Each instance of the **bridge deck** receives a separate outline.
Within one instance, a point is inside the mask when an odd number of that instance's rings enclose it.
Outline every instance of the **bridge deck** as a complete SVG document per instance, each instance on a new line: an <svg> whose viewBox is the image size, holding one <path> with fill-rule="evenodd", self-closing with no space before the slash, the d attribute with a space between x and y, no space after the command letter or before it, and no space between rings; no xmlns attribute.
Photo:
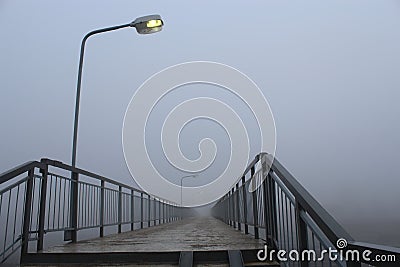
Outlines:
<svg viewBox="0 0 400 267"><path fill-rule="evenodd" d="M262 249L263 245L262 241L254 239L253 237L245 235L214 218L207 217L201 218L190 218L175 222L123 233L110 235L105 237L52 247L45 251L47 253L84 253L119 252L151 252L192 251L244 250Z"/></svg>

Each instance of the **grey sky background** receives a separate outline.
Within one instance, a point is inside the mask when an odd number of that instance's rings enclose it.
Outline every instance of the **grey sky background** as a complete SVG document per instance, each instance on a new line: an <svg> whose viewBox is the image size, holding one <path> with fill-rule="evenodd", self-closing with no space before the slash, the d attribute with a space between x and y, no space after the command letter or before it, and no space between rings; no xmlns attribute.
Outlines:
<svg viewBox="0 0 400 267"><path fill-rule="evenodd" d="M70 163L73 117L79 50L82 37L90 30L129 22L139 16L160 13L166 24L162 32L147 36L139 36L134 29L126 29L91 37L87 44L82 89L77 166L133 184L125 164L122 151L121 136L123 116L130 99L137 88L154 73L174 64L196 60L208 60L227 64L242 71L257 83L270 103L275 119L277 131L277 157L328 211L358 239L400 246L400 215L398 211L400 184L398 169L400 142L400 91L400 1L258 1L237 3L233 1L206 1L198 2L159 1L145 2L123 1L4 1L0 2L0 123L0 173L25 161L47 157ZM197 154L196 134L203 126L194 126L186 130L189 140L183 150L191 158ZM223 132L215 126L214 138L223 138ZM225 159L221 158L214 171L220 171ZM227 141L220 141L219 151L223 152ZM194 181L186 180L187 185L195 185Z"/></svg>

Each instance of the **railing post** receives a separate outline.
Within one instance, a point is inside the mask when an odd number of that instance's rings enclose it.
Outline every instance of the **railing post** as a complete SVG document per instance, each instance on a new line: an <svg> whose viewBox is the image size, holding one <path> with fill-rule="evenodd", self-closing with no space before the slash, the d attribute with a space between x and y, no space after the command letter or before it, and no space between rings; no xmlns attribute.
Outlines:
<svg viewBox="0 0 400 267"><path fill-rule="evenodd" d="M167 208L167 202L164 202L164 222L167 223L168 223L168 208L167 210L168 206Z"/></svg>
<svg viewBox="0 0 400 267"><path fill-rule="evenodd" d="M44 230L45 218L46 208L45 210L46 202L47 187L48 171L48 164L45 163L44 160L41 160L45 167L43 169L39 169L42 175L42 179L40 191L40 197L39 212L38 233L37 247L37 251L39 251L43 250L44 238Z"/></svg>
<svg viewBox="0 0 400 267"><path fill-rule="evenodd" d="M276 248L274 243L276 230L275 211L276 211L275 206L275 194L273 181L271 175L271 166L272 162L267 158L269 156L266 154L262 154L260 159L262 168L263 180L264 207L265 221L266 240L269 247Z"/></svg>
<svg viewBox="0 0 400 267"><path fill-rule="evenodd" d="M233 223L233 227L236 228L236 216L235 207L236 209L235 200L234 189L233 187L231 191L231 195L232 203L231 201L232 207L232 213Z"/></svg>
<svg viewBox="0 0 400 267"><path fill-rule="evenodd" d="M257 199L257 195L256 191L258 190L254 190L252 193L253 213L254 231L255 240L256 239L260 238L259 237L258 218L258 210ZM255 169L254 165L253 167L252 165L251 172L251 179L254 179Z"/></svg>
<svg viewBox="0 0 400 267"><path fill-rule="evenodd" d="M267 186L267 179L266 179L262 181L263 193L264 199L263 197L264 216L265 236L265 240L267 241L267 245L270 247L272 246L270 238L271 236L270 225L269 221L271 216L269 208L269 196Z"/></svg>
<svg viewBox="0 0 400 267"><path fill-rule="evenodd" d="M140 208L141 206L140 213L140 228L143 229L144 212L144 202L143 193L142 191L140 197L141 201Z"/></svg>
<svg viewBox="0 0 400 267"><path fill-rule="evenodd" d="M149 194L148 197L148 227L152 226L151 225L151 220L150 222L151 218L151 198Z"/></svg>
<svg viewBox="0 0 400 267"><path fill-rule="evenodd" d="M301 255L304 250L307 250L308 246L307 233L307 228L306 224L301 217L302 208L296 199L295 209L296 215L296 224L298 236L298 251ZM300 266L303 267L308 267L309 265L308 261L306 260L304 261L300 261Z"/></svg>
<svg viewBox="0 0 400 267"><path fill-rule="evenodd" d="M267 176L267 181L268 189L267 187L269 198L269 208L271 217L270 218L270 222L272 241L272 246L275 247L275 245L274 241L277 240L278 233L277 222L276 200L276 193L274 181L272 177L272 171L270 171Z"/></svg>
<svg viewBox="0 0 400 267"><path fill-rule="evenodd" d="M73 229L69 231L70 233L70 238L64 238L66 239L70 239L73 243L77 242L77 238L78 218L78 189L79 185L78 182L79 178L79 174L77 172L73 171L71 176L71 192L70 213L70 228L72 228Z"/></svg>
<svg viewBox="0 0 400 267"><path fill-rule="evenodd" d="M226 224L230 225L228 224L230 224L229 213L230 213L229 208L229 200L228 195L229 197L229 192L224 196L225 200L225 204L226 208L225 206L226 214Z"/></svg>
<svg viewBox="0 0 400 267"><path fill-rule="evenodd" d="M224 202L225 218L225 223L228 224L229 224L229 201L227 193L224 197Z"/></svg>
<svg viewBox="0 0 400 267"><path fill-rule="evenodd" d="M162 205L161 200L160 198L158 202L159 212L159 217L158 215L159 219L159 221L158 219L159 224L163 223L161 221L161 207L162 207L161 203Z"/></svg>
<svg viewBox="0 0 400 267"><path fill-rule="evenodd" d="M100 189L100 213L99 211L100 219L100 237L103 237L104 235L104 201L105 191L104 186L105 188L105 184L104 180L101 180Z"/></svg>
<svg viewBox="0 0 400 267"><path fill-rule="evenodd" d="M242 176L241 181L242 181L242 185L243 201L243 206L244 224L244 230L245 234L247 234L249 233L248 229L247 214L247 198L245 182L245 176Z"/></svg>
<svg viewBox="0 0 400 267"><path fill-rule="evenodd" d="M122 231L122 188L123 187L119 186L118 199L118 233L121 233Z"/></svg>
<svg viewBox="0 0 400 267"><path fill-rule="evenodd" d="M231 203L230 192L229 190L227 195L228 205L228 218L229 226L232 226L231 211L232 213L231 208Z"/></svg>
<svg viewBox="0 0 400 267"><path fill-rule="evenodd" d="M30 229L30 225L31 211L32 204L33 184L34 174L34 170L32 167L32 169L28 171L28 178L26 188L26 194L24 212L23 229L22 233L21 250L21 261L23 261L24 257L28 252L29 233Z"/></svg>
<svg viewBox="0 0 400 267"><path fill-rule="evenodd" d="M169 205L167 201L165 204L166 217L166 221L168 224L169 220Z"/></svg>
<svg viewBox="0 0 400 267"><path fill-rule="evenodd" d="M153 220L153 225L156 225L156 221L157 217L156 214L157 208L156 210L157 205L156 205L157 203L155 197L153 198L153 202L154 206L153 204L154 208L153 215L154 215Z"/></svg>
<svg viewBox="0 0 400 267"><path fill-rule="evenodd" d="M169 223L169 205L170 204L166 203L166 222Z"/></svg>
<svg viewBox="0 0 400 267"><path fill-rule="evenodd" d="M162 213L163 219L163 223L166 223L166 215L165 208L165 204L166 203L162 202L162 206L163 212Z"/></svg>
<svg viewBox="0 0 400 267"><path fill-rule="evenodd" d="M168 213L168 222L171 222L171 206L169 202L167 207Z"/></svg>
<svg viewBox="0 0 400 267"><path fill-rule="evenodd" d="M219 202L218 206L215 207L215 213L217 216L221 216L222 219L224 223L227 223L227 217L226 204L226 200L224 195ZM217 215L220 214L222 215Z"/></svg>
<svg viewBox="0 0 400 267"><path fill-rule="evenodd" d="M240 202L239 189L239 181L236 185L236 206L237 214L236 212L237 216L236 215L237 219L238 230L241 231L241 226L240 209L240 205L239 200Z"/></svg>
<svg viewBox="0 0 400 267"><path fill-rule="evenodd" d="M131 190L131 231L135 230L134 229L134 190Z"/></svg>
<svg viewBox="0 0 400 267"><path fill-rule="evenodd" d="M277 232L276 209L276 199L275 190L273 182L271 175L271 172L269 172L266 179L264 181L264 185L263 185L265 197L265 214L267 215L265 225L266 229L266 233L268 234L266 238L268 246L273 247L275 248L276 246L274 242L277 238Z"/></svg>

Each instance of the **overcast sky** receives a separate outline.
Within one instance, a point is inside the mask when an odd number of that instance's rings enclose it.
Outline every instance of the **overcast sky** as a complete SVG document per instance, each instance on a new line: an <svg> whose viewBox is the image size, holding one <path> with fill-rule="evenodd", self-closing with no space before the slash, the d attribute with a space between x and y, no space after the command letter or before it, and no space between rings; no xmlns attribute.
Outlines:
<svg viewBox="0 0 400 267"><path fill-rule="evenodd" d="M400 146L400 52L400 1L258 1L237 3L233 1L203 1L199 2L155 1L150 2L136 1L20 1L2 0L0 4L0 124L0 173L26 161L47 157L70 163L75 92L80 41L89 30L130 22L138 16L156 13L161 14L165 23L163 32L142 37L133 29L125 29L92 37L87 43L82 89L77 166L132 184L133 183L124 160L121 141L123 116L133 93L151 75L171 65L194 60L208 60L227 64L243 72L256 82L268 100L275 118L277 133L277 157L330 213L355 236L368 241L400 245L400 234L395 235L394 228L400 224L400 215L398 211L400 184L398 165ZM207 131L193 137L201 129L208 128L207 122L200 122L185 136L192 139L183 150L189 157L198 154L196 140L206 137ZM214 124L213 136L217 141L225 136ZM218 147L222 154L229 145L226 140L221 140ZM220 157L213 171L219 172L224 163L224 157ZM386 226L381 233L374 225ZM187 186L199 182L187 180Z"/></svg>

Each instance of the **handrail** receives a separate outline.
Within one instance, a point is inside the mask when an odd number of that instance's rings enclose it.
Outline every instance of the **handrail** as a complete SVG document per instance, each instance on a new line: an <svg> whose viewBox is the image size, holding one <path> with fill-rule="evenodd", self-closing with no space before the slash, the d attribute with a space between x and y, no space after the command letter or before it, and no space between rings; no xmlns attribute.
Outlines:
<svg viewBox="0 0 400 267"><path fill-rule="evenodd" d="M123 226L130 225L130 230L152 226L177 220L182 217L179 206L175 203L150 194L144 191L92 172L69 165L52 159L43 158L39 161L30 161L0 174L0 225L0 263L6 261L11 255L20 250L22 264L27 258L29 241L36 241L36 252L43 250L46 233L59 231L64 232L64 241L77 242L77 232L81 230L98 228L100 237L104 236L104 227L117 226L118 233L123 232ZM125 226L124 231L129 230Z"/></svg>
<svg viewBox="0 0 400 267"><path fill-rule="evenodd" d="M263 237L269 247L278 250L296 250L300 253L308 249L321 250L336 247L345 251L353 249L359 253L369 250L375 255L383 254L392 256L398 261L394 262L371 262L361 258L356 260L351 259L346 262L337 260L337 264L341 266L361 266L361 262L378 266L396 266L400 260L400 248L357 242L351 236L320 204L277 159L266 153L259 153L247 167L242 175L222 198L218 200L212 209L213 216L241 231L244 226L244 233L248 234L251 230L256 239L260 238L260 231L264 231ZM347 247L339 247L337 242L341 239L345 239ZM300 265L302 267L309 266L309 261L303 260ZM261 161L261 169L256 172L255 165ZM250 171L249 179L245 178ZM252 189L255 184L259 187ZM260 174L262 179L259 184Z"/></svg>
<svg viewBox="0 0 400 267"><path fill-rule="evenodd" d="M29 161L16 167L2 173L0 173L0 184L4 183L13 178L24 173L33 168L40 168L44 166L39 162L37 161Z"/></svg>
<svg viewBox="0 0 400 267"><path fill-rule="evenodd" d="M142 193L147 195L172 204L177 205L179 205L177 203L173 202L148 193L144 191L128 185L111 179L101 175L96 174L92 172L76 167L71 166L59 161L46 158L42 158L41 163L47 164L51 166L59 168L76 173L83 175L103 181L114 185L123 187L128 189L133 190L138 193Z"/></svg>
<svg viewBox="0 0 400 267"><path fill-rule="evenodd" d="M275 158L272 165L271 170L278 174L280 179L295 197L301 206L311 217L317 224L321 229L327 236L330 241L334 244L338 238L344 238L348 241L352 241L353 239L341 225L330 215L310 193L296 180L290 172L283 167L279 161Z"/></svg>

